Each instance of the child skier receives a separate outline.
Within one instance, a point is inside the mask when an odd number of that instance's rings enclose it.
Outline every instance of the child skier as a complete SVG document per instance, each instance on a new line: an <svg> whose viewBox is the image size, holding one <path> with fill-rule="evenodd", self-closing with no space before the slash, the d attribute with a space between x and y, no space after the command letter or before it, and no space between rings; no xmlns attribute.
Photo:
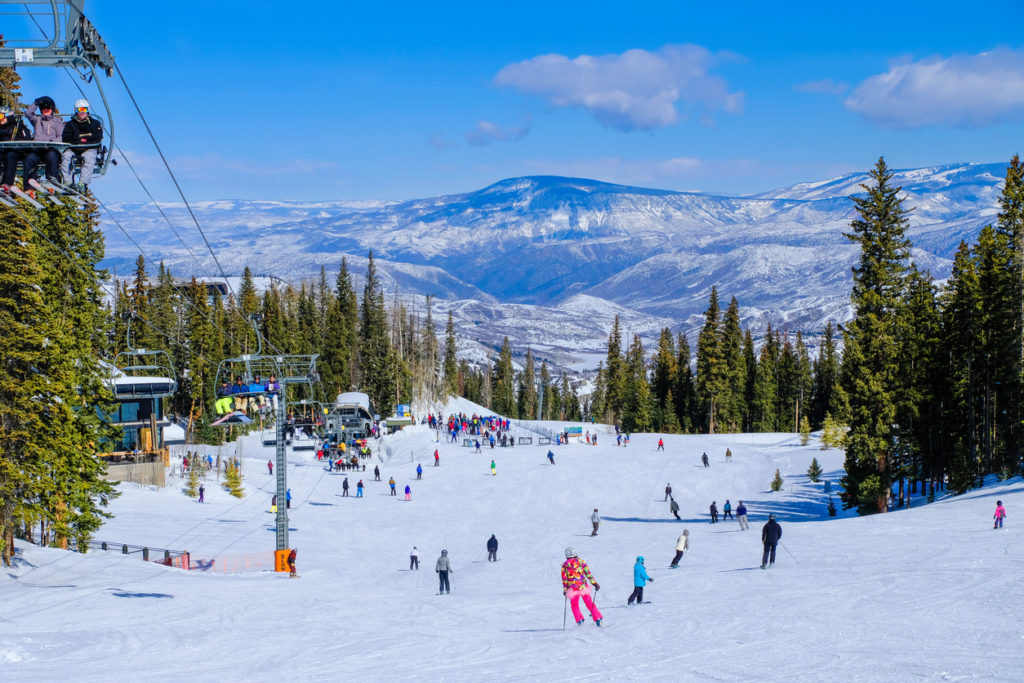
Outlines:
<svg viewBox="0 0 1024 683"><path fill-rule="evenodd" d="M1001 500L999 500L994 514L994 529L1001 528L1003 525L1003 520L1006 516L1006 511L1002 504Z"/></svg>
<svg viewBox="0 0 1024 683"><path fill-rule="evenodd" d="M632 605L634 600L639 604L643 604L643 590L647 582L653 582L653 579L649 577L645 569L643 556L637 556L634 568L634 589L627 601L627 605Z"/></svg>
<svg viewBox="0 0 1024 683"><path fill-rule="evenodd" d="M561 568L561 574L563 586L563 593L570 602L571 609L577 624L582 626L584 619L579 607L579 601L581 597L598 626L600 627L603 616L593 601L590 585L592 584L595 591L599 589L599 585L594 579L587 564L577 557L574 547L568 547L565 551L566 559Z"/></svg>

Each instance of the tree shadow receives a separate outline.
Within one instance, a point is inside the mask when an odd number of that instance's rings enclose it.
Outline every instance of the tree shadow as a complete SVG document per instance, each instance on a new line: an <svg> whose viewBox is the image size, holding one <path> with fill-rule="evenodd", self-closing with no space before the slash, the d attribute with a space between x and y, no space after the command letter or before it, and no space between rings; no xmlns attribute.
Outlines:
<svg viewBox="0 0 1024 683"><path fill-rule="evenodd" d="M601 516L602 521L640 523L667 523L674 524L687 522L690 523L697 523L706 522L706 519L688 518L675 519L671 518L666 519L658 518L624 517L619 517Z"/></svg>
<svg viewBox="0 0 1024 683"><path fill-rule="evenodd" d="M116 591L112 593L113 597L124 598L153 598L172 599L175 597L171 594L157 593L139 593L127 592L116 589L109 589Z"/></svg>

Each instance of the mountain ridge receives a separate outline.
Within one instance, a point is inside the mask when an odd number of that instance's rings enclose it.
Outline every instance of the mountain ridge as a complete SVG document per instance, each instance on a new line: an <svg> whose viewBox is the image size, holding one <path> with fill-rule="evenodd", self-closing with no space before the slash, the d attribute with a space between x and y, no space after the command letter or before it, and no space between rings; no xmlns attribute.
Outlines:
<svg viewBox="0 0 1024 683"><path fill-rule="evenodd" d="M661 324L689 333L698 328L712 285L726 298L737 296L745 324L759 332L769 324L815 333L829 320L840 323L849 318L850 267L856 262L857 248L844 237L855 211L850 198L869 175L853 173L743 197L634 187L583 178L532 176L504 179L470 192L395 202L348 202L224 201L201 203L194 207L227 273L238 274L245 267L293 281L316 276L322 264L332 277L344 255L357 275L371 249L387 291L414 310L422 308L425 295L436 297L435 321L447 313L474 310L473 301L493 310L495 315L455 320L467 345L487 350L507 334L513 346L531 344L563 357L601 350L616 310L635 312L634 324L647 343ZM953 253L961 240L973 241L981 227L995 218L1006 163L963 163L893 171L893 184L901 186L911 212L908 234L914 245L913 260L939 280L948 276ZM176 275L214 276L212 260L197 239L188 246L201 260L196 263L181 244L169 243L163 220L150 205L116 204L109 207L153 258L163 259ZM116 232L107 229L109 266L123 273L133 270L138 251ZM183 205L161 205L176 224L185 226ZM591 302L590 310L580 311L580 301Z"/></svg>

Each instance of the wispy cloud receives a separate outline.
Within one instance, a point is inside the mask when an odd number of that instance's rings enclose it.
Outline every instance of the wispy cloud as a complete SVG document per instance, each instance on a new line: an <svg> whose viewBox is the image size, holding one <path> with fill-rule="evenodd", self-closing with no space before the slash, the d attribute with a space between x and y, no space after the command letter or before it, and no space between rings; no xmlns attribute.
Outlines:
<svg viewBox="0 0 1024 683"><path fill-rule="evenodd" d="M829 95L842 95L848 90L849 86L847 83L833 81L830 77L825 79L816 80L798 84L794 86L794 90L805 92Z"/></svg>
<svg viewBox="0 0 1024 683"><path fill-rule="evenodd" d="M254 163L250 160L226 158L212 154L210 155L180 157L172 161L172 169L176 172L207 175L212 172L222 171L240 175L273 177L274 176L316 174L337 168L337 162L306 159L294 159L280 162Z"/></svg>
<svg viewBox="0 0 1024 683"><path fill-rule="evenodd" d="M466 142L473 146L485 146L497 142L516 142L524 138L530 131L529 126L503 127L488 121L480 121L474 128L465 133Z"/></svg>
<svg viewBox="0 0 1024 683"><path fill-rule="evenodd" d="M743 110L743 92L730 92L725 79L708 74L711 67L736 56L725 53L714 54L699 45L668 45L655 52L637 49L618 54L596 56L584 55L573 58L558 54L543 55L503 67L493 79L496 85L514 88L524 93L545 97L553 106L585 109L604 125L625 131L645 130L674 125L694 111L701 116L720 109L734 114Z"/></svg>
<svg viewBox="0 0 1024 683"><path fill-rule="evenodd" d="M590 160L564 161L536 160L528 163L534 173L550 175L591 178L620 184L656 187L660 186L676 188L691 186L692 182L705 180L709 176L762 174L766 169L758 162L744 159L724 160L710 160L693 157L677 157L665 159L623 159L616 156Z"/></svg>
<svg viewBox="0 0 1024 683"><path fill-rule="evenodd" d="M427 143L436 150L443 150L452 149L458 147L458 143L453 140L449 139L442 133L434 133L428 138Z"/></svg>
<svg viewBox="0 0 1024 683"><path fill-rule="evenodd" d="M913 62L895 64L885 73L872 76L860 84L844 102L848 109L877 124L895 128L909 128L941 124L970 127L981 127L1024 119L1024 50L1001 48L975 55L958 55L947 58L932 57Z"/></svg>

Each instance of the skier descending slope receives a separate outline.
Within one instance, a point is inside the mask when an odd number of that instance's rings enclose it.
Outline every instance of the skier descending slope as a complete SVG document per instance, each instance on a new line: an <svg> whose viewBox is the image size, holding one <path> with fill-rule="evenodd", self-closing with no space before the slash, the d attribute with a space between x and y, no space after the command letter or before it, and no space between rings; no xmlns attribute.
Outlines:
<svg viewBox="0 0 1024 683"><path fill-rule="evenodd" d="M579 601L581 597L594 619L597 626L601 625L603 616L593 601L591 589L588 583L593 585L594 591L599 590L599 585L595 580L585 562L578 558L573 547L568 547L565 551L566 559L562 566L561 572L563 587L563 594L569 599L573 615L578 625L582 625L584 621L579 605Z"/></svg>
<svg viewBox="0 0 1024 683"><path fill-rule="evenodd" d="M439 576L439 594L450 593L449 573L453 573L448 555L447 550L442 550L441 555L438 559L435 565L435 570Z"/></svg>
<svg viewBox="0 0 1024 683"><path fill-rule="evenodd" d="M762 559L761 569L766 569L768 565L773 565L775 561L776 547L781 538L782 533L781 526L776 522L774 512L769 515L769 520L764 526L762 530L762 540L764 548Z"/></svg>
<svg viewBox="0 0 1024 683"><path fill-rule="evenodd" d="M632 593L628 598L627 605L632 605L635 599L638 604L643 604L643 595L644 587L647 582L653 582L653 578L649 577L645 568L643 556L637 556L634 568L634 589Z"/></svg>
<svg viewBox="0 0 1024 683"><path fill-rule="evenodd" d="M1006 516L1006 512L1001 500L998 500L996 509L993 517L994 521L994 529L997 529L1003 527L1003 520Z"/></svg>

